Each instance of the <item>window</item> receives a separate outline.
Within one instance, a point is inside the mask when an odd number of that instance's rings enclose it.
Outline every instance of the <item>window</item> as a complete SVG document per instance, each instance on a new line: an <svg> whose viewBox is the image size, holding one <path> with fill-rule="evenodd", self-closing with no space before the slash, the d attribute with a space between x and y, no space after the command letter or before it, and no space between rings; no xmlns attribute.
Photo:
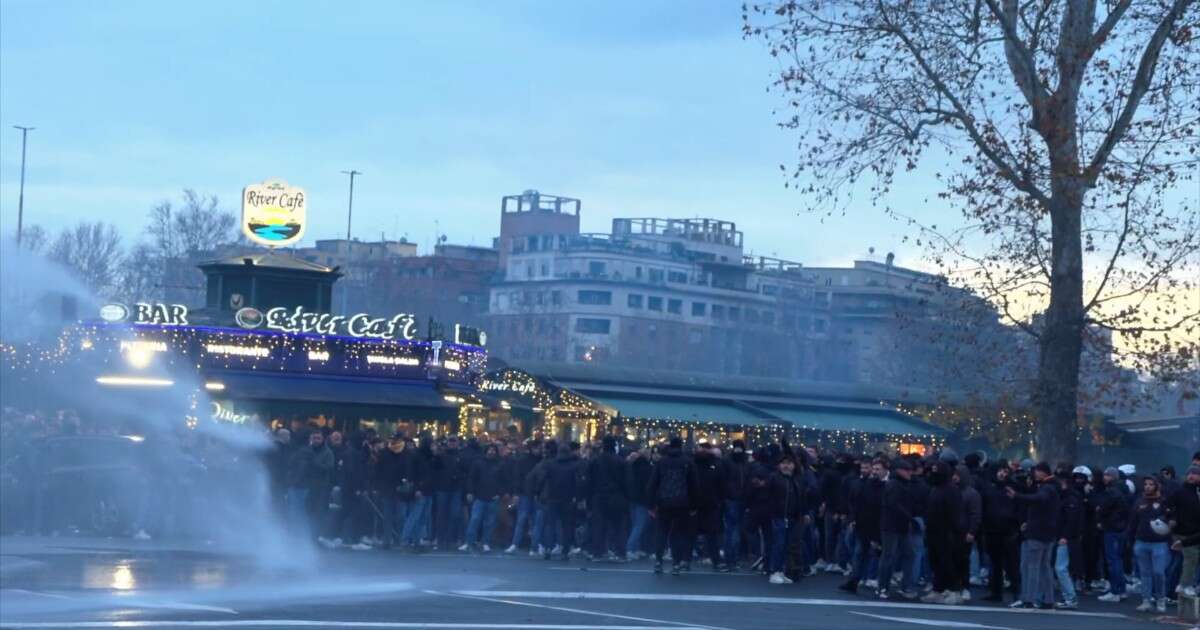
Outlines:
<svg viewBox="0 0 1200 630"><path fill-rule="evenodd" d="M682 300L678 299L669 299L667 305L667 312L674 314L681 314L682 310Z"/></svg>
<svg viewBox="0 0 1200 630"><path fill-rule="evenodd" d="M598 334L609 334L611 322L609 319L580 318L576 320L575 332L579 333Z"/></svg>
<svg viewBox="0 0 1200 630"><path fill-rule="evenodd" d="M640 266L636 266L635 269L635 278L637 279L641 279L643 274L643 268Z"/></svg>
<svg viewBox="0 0 1200 630"><path fill-rule="evenodd" d="M649 282L654 283L663 283L663 270L659 269L648 269L648 278Z"/></svg>
<svg viewBox="0 0 1200 630"><path fill-rule="evenodd" d="M775 313L771 311L762 311L762 323L769 326L774 325L775 319Z"/></svg>
<svg viewBox="0 0 1200 630"><path fill-rule="evenodd" d="M663 299L660 297L652 297L654 296L648 298L647 305L647 309L654 311L663 311Z"/></svg>
<svg viewBox="0 0 1200 630"><path fill-rule="evenodd" d="M741 310L740 307L730 307L728 311L730 321L740 321Z"/></svg>
<svg viewBox="0 0 1200 630"><path fill-rule="evenodd" d="M551 303L556 306L562 305L562 300L561 291L557 290L551 290Z"/></svg>
<svg viewBox="0 0 1200 630"><path fill-rule="evenodd" d="M687 283L687 275L685 272L675 271L668 271L667 277L669 282L678 283Z"/></svg>
<svg viewBox="0 0 1200 630"><path fill-rule="evenodd" d="M723 320L725 317L725 307L722 305L713 305L711 311L712 318L718 320Z"/></svg>
<svg viewBox="0 0 1200 630"><path fill-rule="evenodd" d="M777 285L762 285L762 294L770 296L774 296L778 294L779 290Z"/></svg>
<svg viewBox="0 0 1200 630"><path fill-rule="evenodd" d="M691 315L698 317L703 317L706 315L707 307L706 303L700 302L692 302Z"/></svg>
<svg viewBox="0 0 1200 630"><path fill-rule="evenodd" d="M602 275L606 273L606 263L601 261L589 261L588 266L588 271L589 275L596 276Z"/></svg>
<svg viewBox="0 0 1200 630"><path fill-rule="evenodd" d="M527 239L527 247L528 251L537 251L539 241L537 236L528 236Z"/></svg>
<svg viewBox="0 0 1200 630"><path fill-rule="evenodd" d="M756 324L759 322L759 312L753 309L746 309L745 316L745 320L747 323Z"/></svg>
<svg viewBox="0 0 1200 630"><path fill-rule="evenodd" d="M631 308L639 309L643 307L643 296L639 294L628 294L628 306Z"/></svg>
<svg viewBox="0 0 1200 630"><path fill-rule="evenodd" d="M604 305L610 305L612 296L611 292L607 291L581 290L578 293L578 302L581 304Z"/></svg>
<svg viewBox="0 0 1200 630"><path fill-rule="evenodd" d="M532 262L526 264L526 277L531 279L534 275L534 266Z"/></svg>
<svg viewBox="0 0 1200 630"><path fill-rule="evenodd" d="M547 263L543 262L540 267L541 276L545 277L549 275L549 269Z"/></svg>

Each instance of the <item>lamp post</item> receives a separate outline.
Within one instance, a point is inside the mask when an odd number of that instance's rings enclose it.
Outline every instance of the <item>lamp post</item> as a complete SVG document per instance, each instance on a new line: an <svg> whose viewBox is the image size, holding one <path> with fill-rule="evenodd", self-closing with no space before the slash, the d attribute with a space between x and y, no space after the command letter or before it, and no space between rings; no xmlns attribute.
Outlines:
<svg viewBox="0 0 1200 630"><path fill-rule="evenodd" d="M18 221L16 235L16 242L19 249L22 239L23 217L23 204L26 162L26 150L27 136L28 132L34 130L34 127L28 127L16 125L13 127L22 131L22 141L21 164L19 193L18 212Z"/></svg>
<svg viewBox="0 0 1200 630"><path fill-rule="evenodd" d="M351 225L353 200L354 182L354 178L358 175L363 173L353 169L348 171L342 171L343 174L347 174L350 178L349 185L348 212L347 213L347 234L346 238L349 243L351 239ZM349 251L350 246L348 242L347 247Z"/></svg>

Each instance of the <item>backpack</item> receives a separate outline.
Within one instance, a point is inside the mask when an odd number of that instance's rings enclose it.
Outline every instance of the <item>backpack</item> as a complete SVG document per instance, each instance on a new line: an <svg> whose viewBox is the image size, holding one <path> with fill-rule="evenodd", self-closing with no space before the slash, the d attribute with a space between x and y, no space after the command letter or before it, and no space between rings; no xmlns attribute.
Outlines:
<svg viewBox="0 0 1200 630"><path fill-rule="evenodd" d="M685 507L689 504L688 481L688 463L675 466L665 466L661 468L657 497L655 497L659 505L665 507Z"/></svg>

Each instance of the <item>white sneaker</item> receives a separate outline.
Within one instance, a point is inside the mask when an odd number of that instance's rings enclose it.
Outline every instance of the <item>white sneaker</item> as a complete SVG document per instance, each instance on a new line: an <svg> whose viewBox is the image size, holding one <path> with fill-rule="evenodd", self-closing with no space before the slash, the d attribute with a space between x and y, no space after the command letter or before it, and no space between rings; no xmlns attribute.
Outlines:
<svg viewBox="0 0 1200 630"><path fill-rule="evenodd" d="M1183 587L1181 594L1187 597L1192 598L1196 597L1197 593L1196 588L1192 586Z"/></svg>
<svg viewBox="0 0 1200 630"><path fill-rule="evenodd" d="M1025 606L1024 602L1018 598L1008 605L1009 608L1016 609L1024 608Z"/></svg>
<svg viewBox="0 0 1200 630"><path fill-rule="evenodd" d="M1097 600L1103 602L1114 603L1122 601L1125 597L1125 595L1120 595L1109 592L1111 593L1106 593L1098 597Z"/></svg>
<svg viewBox="0 0 1200 630"><path fill-rule="evenodd" d="M963 589L958 597L961 599L961 602L967 602L971 601L971 594L969 589Z"/></svg>
<svg viewBox="0 0 1200 630"><path fill-rule="evenodd" d="M872 579L863 581L863 586L870 589L877 589L879 585L877 580Z"/></svg>
<svg viewBox="0 0 1200 630"><path fill-rule="evenodd" d="M317 537L317 542L322 546L328 549L333 549L332 541L322 536Z"/></svg>
<svg viewBox="0 0 1200 630"><path fill-rule="evenodd" d="M791 584L794 582L785 576L782 572L776 572L771 575L769 579L769 583L775 585L782 585Z"/></svg>
<svg viewBox="0 0 1200 630"><path fill-rule="evenodd" d="M924 603L944 603L946 596L949 592L942 593L944 592L931 591L931 592L921 597L920 601Z"/></svg>
<svg viewBox="0 0 1200 630"><path fill-rule="evenodd" d="M482 546L482 552L487 553L491 551L490 545L485 544L483 545Z"/></svg>
<svg viewBox="0 0 1200 630"><path fill-rule="evenodd" d="M819 571L824 571L827 567L827 563L823 560L818 560L811 566Z"/></svg>
<svg viewBox="0 0 1200 630"><path fill-rule="evenodd" d="M531 549L529 553L530 558L531 557L539 557L543 555L543 553L539 551Z"/></svg>
<svg viewBox="0 0 1200 630"><path fill-rule="evenodd" d="M343 545L344 543L343 539L339 537L336 537L331 541L335 547L339 547Z"/></svg>
<svg viewBox="0 0 1200 630"><path fill-rule="evenodd" d="M465 552L469 550L469 545L465 543L458 547L458 551L463 552Z"/></svg>
<svg viewBox="0 0 1200 630"><path fill-rule="evenodd" d="M556 555L561 553L562 551L562 546L560 545L556 545L548 552L552 555Z"/></svg>
<svg viewBox="0 0 1200 630"><path fill-rule="evenodd" d="M1156 603L1156 611L1159 613L1167 613L1167 602L1166 598L1159 598Z"/></svg>
<svg viewBox="0 0 1200 630"><path fill-rule="evenodd" d="M144 529L140 529L133 535L133 539L143 541L151 539L151 537Z"/></svg>
<svg viewBox="0 0 1200 630"><path fill-rule="evenodd" d="M1154 609L1154 605L1153 600L1145 599L1135 610L1138 612L1149 612Z"/></svg>
<svg viewBox="0 0 1200 630"><path fill-rule="evenodd" d="M373 549L370 545L360 542L350 546L350 549L356 551L367 551Z"/></svg>
<svg viewBox="0 0 1200 630"><path fill-rule="evenodd" d="M510 545L505 551L506 554L514 554L518 549L517 545Z"/></svg>
<svg viewBox="0 0 1200 630"><path fill-rule="evenodd" d="M948 605L961 605L964 601L958 592L951 591L947 591L943 600L941 603Z"/></svg>

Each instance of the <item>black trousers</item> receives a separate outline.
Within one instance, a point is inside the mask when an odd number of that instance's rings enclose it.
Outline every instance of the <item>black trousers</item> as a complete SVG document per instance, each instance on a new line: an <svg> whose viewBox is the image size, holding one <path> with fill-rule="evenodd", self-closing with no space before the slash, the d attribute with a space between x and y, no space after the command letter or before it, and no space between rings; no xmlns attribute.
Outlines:
<svg viewBox="0 0 1200 630"><path fill-rule="evenodd" d="M1004 580L1006 576L1010 583L1010 591L1015 597L1020 593L1021 577L1019 563L1019 540L1016 532L1008 533L994 533L990 532L985 534L985 544L987 553L991 563L991 570L989 574L989 590L990 594L997 597L1002 595L1004 588Z"/></svg>
<svg viewBox="0 0 1200 630"><path fill-rule="evenodd" d="M705 542L705 549L701 551L706 552L716 568L720 563L720 549L722 526L722 510L720 506L699 507L694 520L694 526L689 547L688 559L694 549L699 536L704 536Z"/></svg>
<svg viewBox="0 0 1200 630"><path fill-rule="evenodd" d="M691 518L689 507L680 508L658 508L657 513L657 532L655 550L655 556L657 561L661 562L669 543L674 564L689 561L688 555L690 544Z"/></svg>
<svg viewBox="0 0 1200 630"><path fill-rule="evenodd" d="M934 592L955 591L962 590L957 577L957 564L956 535L952 532L926 532L926 547L931 569L933 573L933 588Z"/></svg>
<svg viewBox="0 0 1200 630"><path fill-rule="evenodd" d="M751 554L762 558L765 565L769 564L769 558L773 534L771 512L767 510L752 510L747 513L745 529L747 544Z"/></svg>
<svg viewBox="0 0 1200 630"><path fill-rule="evenodd" d="M601 557L612 551L623 558L625 554L624 523L625 517L628 512L628 506L621 497L596 497L593 501L592 508L590 512L589 525L591 541L591 552L594 557Z"/></svg>

